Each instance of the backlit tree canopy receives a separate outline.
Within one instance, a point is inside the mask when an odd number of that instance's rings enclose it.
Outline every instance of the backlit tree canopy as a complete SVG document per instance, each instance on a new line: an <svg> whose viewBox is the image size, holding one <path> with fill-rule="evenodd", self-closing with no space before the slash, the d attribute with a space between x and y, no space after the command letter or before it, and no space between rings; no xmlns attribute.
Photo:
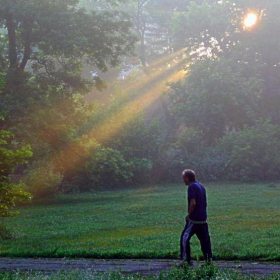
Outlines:
<svg viewBox="0 0 280 280"><path fill-rule="evenodd" d="M16 72L18 75L25 70L36 74L41 77L51 77L54 83L67 86L73 89L78 88L82 85L79 75L83 63L87 63L95 66L105 72L109 66L114 66L118 63L121 56L132 51L135 39L129 32L130 24L129 19L121 12L94 12L88 13L77 6L79 1L75 0L62 0L58 1L54 0L47 1L35 0L0 0L0 23L4 29L1 38L0 49L1 47L0 57L1 69L7 71L8 77Z"/></svg>

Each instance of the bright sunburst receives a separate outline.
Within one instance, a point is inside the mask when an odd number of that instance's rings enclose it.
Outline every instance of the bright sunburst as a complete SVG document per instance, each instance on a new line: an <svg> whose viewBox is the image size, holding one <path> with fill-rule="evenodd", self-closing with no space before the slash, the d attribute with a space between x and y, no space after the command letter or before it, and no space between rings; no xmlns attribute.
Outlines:
<svg viewBox="0 0 280 280"><path fill-rule="evenodd" d="M252 27L253 26L257 23L258 18L257 14L253 13L248 13L250 14L247 14L244 20L244 26L248 28Z"/></svg>

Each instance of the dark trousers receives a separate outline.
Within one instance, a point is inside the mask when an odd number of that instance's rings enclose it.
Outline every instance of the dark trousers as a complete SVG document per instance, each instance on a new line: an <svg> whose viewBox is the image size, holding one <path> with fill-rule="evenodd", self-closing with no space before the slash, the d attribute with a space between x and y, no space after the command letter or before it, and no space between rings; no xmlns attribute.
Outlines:
<svg viewBox="0 0 280 280"><path fill-rule="evenodd" d="M209 262L212 258L212 254L210 237L209 234L208 225L207 223L203 224L194 224L186 220L186 224L184 229L181 235L180 243L181 259L186 261L189 262L191 261L191 257L190 240L195 233L199 240L201 245L201 249L203 253L205 261Z"/></svg>

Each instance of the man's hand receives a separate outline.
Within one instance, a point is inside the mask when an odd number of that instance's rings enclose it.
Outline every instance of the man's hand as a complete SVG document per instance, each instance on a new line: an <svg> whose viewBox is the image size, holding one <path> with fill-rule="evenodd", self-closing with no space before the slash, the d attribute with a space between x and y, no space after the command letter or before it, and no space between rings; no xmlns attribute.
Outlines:
<svg viewBox="0 0 280 280"><path fill-rule="evenodd" d="M186 217L186 221L189 221L190 220L190 216L193 211L194 211L196 204L196 200L195 199L191 199L190 204L188 215Z"/></svg>

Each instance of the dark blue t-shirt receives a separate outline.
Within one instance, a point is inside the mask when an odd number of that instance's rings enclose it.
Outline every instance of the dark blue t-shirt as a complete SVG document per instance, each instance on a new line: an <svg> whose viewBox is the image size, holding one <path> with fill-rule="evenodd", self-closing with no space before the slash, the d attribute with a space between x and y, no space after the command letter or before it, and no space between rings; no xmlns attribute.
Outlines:
<svg viewBox="0 0 280 280"><path fill-rule="evenodd" d="M188 210L190 206L190 202L191 198L196 200L196 204L194 210L191 214L189 219L196 221L206 221L207 219L207 206L206 191L203 185L198 182L194 182L189 185L188 190Z"/></svg>

